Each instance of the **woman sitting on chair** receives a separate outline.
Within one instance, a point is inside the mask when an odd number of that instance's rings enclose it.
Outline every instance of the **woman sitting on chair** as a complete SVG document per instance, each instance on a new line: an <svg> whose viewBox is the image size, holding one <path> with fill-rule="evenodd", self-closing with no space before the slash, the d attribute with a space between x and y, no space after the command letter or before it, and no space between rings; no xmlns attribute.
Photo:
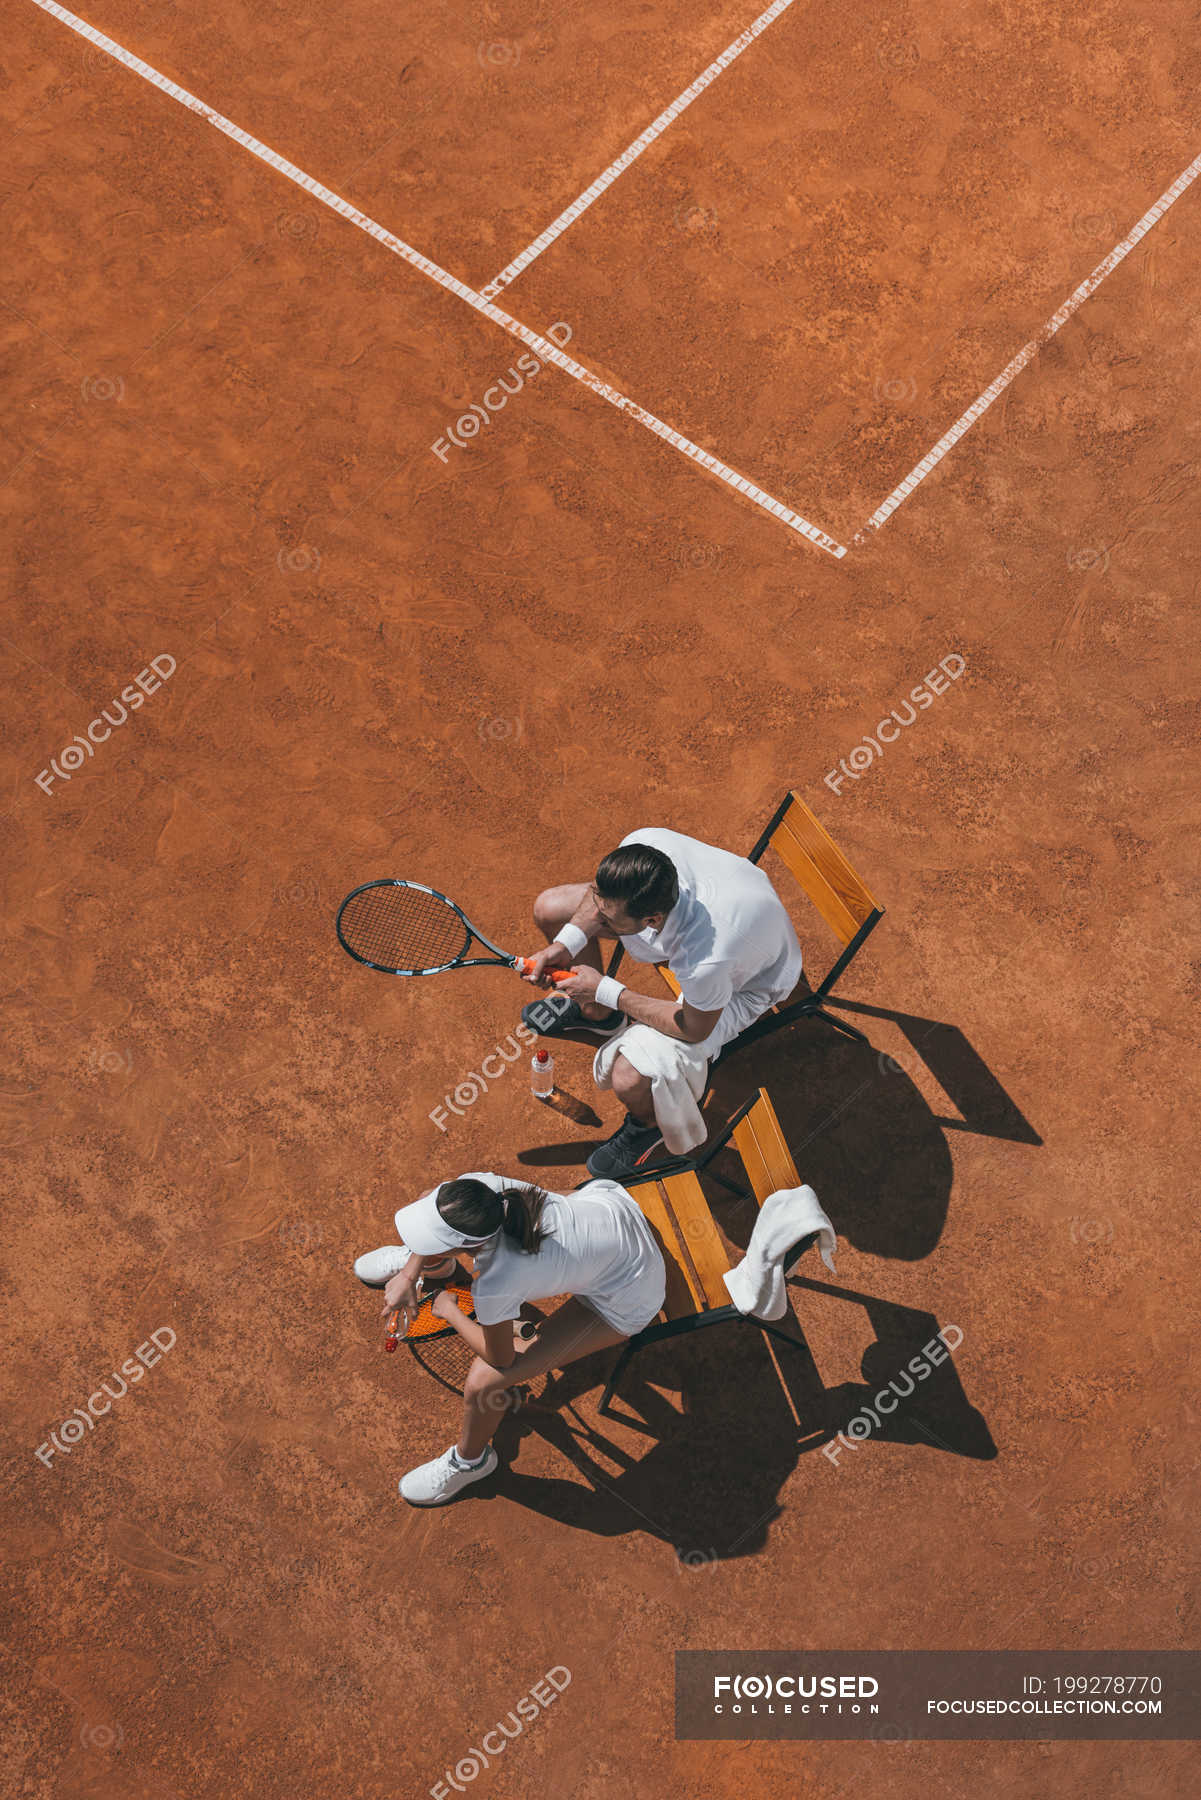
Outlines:
<svg viewBox="0 0 1201 1800"><path fill-rule="evenodd" d="M507 1404L506 1392L522 1381L624 1341L649 1325L663 1306L666 1274L661 1252L635 1199L613 1181L596 1180L571 1195L558 1195L490 1173L474 1173L443 1183L395 1214L400 1244L371 1252L357 1259L354 1272L365 1284L385 1288L385 1312L399 1306L410 1319L418 1310L417 1277L438 1278L450 1270L458 1253L469 1252L476 1261L472 1292L476 1318L467 1319L450 1293L436 1294L432 1308L458 1331L476 1355L464 1386L464 1413L459 1441L441 1456L409 1471L399 1482L400 1494L414 1505L439 1505L497 1468L498 1457L490 1442ZM523 1304L567 1293L570 1297L545 1321L532 1348L518 1355L513 1332Z"/></svg>

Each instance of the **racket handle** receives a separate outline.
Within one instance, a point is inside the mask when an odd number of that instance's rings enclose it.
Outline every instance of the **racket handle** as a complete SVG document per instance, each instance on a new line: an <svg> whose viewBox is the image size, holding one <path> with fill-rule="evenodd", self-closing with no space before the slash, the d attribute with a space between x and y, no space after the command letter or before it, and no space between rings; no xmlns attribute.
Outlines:
<svg viewBox="0 0 1201 1800"><path fill-rule="evenodd" d="M516 958L515 966L521 974L529 975L533 969L533 958ZM571 971L552 970L548 972L552 981L556 983L560 983L571 978Z"/></svg>

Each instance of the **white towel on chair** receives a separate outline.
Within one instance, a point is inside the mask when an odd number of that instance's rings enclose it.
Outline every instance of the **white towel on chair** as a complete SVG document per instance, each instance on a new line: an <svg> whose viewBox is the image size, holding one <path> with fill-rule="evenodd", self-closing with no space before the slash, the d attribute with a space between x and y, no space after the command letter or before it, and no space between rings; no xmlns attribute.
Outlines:
<svg viewBox="0 0 1201 1800"><path fill-rule="evenodd" d="M812 1187L806 1186L775 1191L763 1202L743 1260L722 1278L738 1311L771 1320L780 1319L788 1308L784 1278L797 1264L785 1270L782 1264L789 1250L810 1233L818 1232L822 1258L831 1273L836 1273L833 1256L837 1236Z"/></svg>
<svg viewBox="0 0 1201 1800"><path fill-rule="evenodd" d="M630 1023L601 1046L594 1059L593 1072L598 1088L610 1088L613 1063L620 1052L638 1072L651 1081L654 1112L667 1149L680 1156L704 1143L707 1133L697 1102L704 1093L709 1058L700 1046L669 1037L645 1024Z"/></svg>

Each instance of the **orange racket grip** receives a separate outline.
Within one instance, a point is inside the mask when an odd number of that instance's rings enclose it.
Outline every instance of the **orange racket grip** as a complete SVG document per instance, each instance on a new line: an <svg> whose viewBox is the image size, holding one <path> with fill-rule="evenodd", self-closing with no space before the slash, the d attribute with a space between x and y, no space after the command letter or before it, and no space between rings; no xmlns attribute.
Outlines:
<svg viewBox="0 0 1201 1800"><path fill-rule="evenodd" d="M526 975L531 974L533 969L533 958L518 958L516 964L519 972ZM560 983L571 978L571 971L551 970L548 972L552 981L556 983Z"/></svg>

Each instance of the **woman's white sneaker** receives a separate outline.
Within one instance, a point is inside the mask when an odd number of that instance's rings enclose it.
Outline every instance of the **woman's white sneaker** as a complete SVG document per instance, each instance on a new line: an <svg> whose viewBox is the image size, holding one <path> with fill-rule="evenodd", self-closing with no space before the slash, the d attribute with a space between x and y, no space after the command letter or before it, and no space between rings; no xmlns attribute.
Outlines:
<svg viewBox="0 0 1201 1800"><path fill-rule="evenodd" d="M383 1287L396 1274L405 1268L412 1254L405 1246L387 1246L363 1255L355 1261L354 1273L365 1285ZM448 1256L443 1264L427 1264L424 1271L424 1280L427 1287L430 1283L450 1279L457 1273L459 1266L456 1257Z"/></svg>
<svg viewBox="0 0 1201 1800"><path fill-rule="evenodd" d="M493 1473L498 1465L498 1455L490 1444L479 1466L465 1466L459 1462L453 1446L443 1455L408 1472L399 1482L399 1490L402 1497L411 1504L421 1506L437 1505L449 1501L464 1487Z"/></svg>
<svg viewBox="0 0 1201 1800"><path fill-rule="evenodd" d="M411 1253L403 1246L386 1246L365 1254L356 1259L353 1271L360 1281L369 1286L382 1287L395 1275L402 1271L410 1259Z"/></svg>

